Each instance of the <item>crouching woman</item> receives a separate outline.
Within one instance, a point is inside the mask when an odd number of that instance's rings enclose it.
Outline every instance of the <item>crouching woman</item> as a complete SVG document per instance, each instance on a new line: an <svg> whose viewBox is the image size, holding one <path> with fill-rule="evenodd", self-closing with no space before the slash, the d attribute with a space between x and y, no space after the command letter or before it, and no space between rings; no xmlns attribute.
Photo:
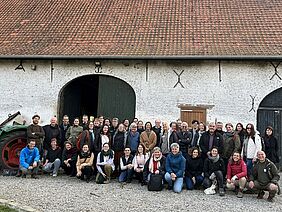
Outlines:
<svg viewBox="0 0 282 212"><path fill-rule="evenodd" d="M98 153L96 166L98 171L98 173L96 177L96 183L99 184L106 184L110 183L111 177L112 174L115 169L114 160L114 151L109 148L109 143L104 143L102 147L102 151L99 153Z"/></svg>
<svg viewBox="0 0 282 212"><path fill-rule="evenodd" d="M186 161L182 154L179 150L179 144L175 143L174 143L170 145L171 149L171 153L169 153L166 159L166 170L165 179L168 183L168 189L173 189L174 192L179 193L182 191L183 184L183 180L185 168Z"/></svg>
<svg viewBox="0 0 282 212"><path fill-rule="evenodd" d="M204 177L203 186L206 188L210 187L215 180L216 180L217 183L219 188L219 195L224 197L225 193L223 185L223 181L224 179L223 174L225 171L225 167L223 159L219 157L218 150L216 147L213 147L208 155L204 163Z"/></svg>
<svg viewBox="0 0 282 212"><path fill-rule="evenodd" d="M93 173L93 166L94 154L91 152L90 151L89 146L86 144L84 144L81 151L78 156L76 165L77 171L77 177L82 180L86 180L86 182L89 182L91 177Z"/></svg>
<svg viewBox="0 0 282 212"><path fill-rule="evenodd" d="M227 167L227 176L226 187L231 190L238 190L237 196L238 198L242 198L243 196L243 189L245 188L247 180L247 167L245 163L241 158L241 156L239 152L237 151L235 151L232 156L232 157L229 161ZM239 191L238 189L239 187Z"/></svg>

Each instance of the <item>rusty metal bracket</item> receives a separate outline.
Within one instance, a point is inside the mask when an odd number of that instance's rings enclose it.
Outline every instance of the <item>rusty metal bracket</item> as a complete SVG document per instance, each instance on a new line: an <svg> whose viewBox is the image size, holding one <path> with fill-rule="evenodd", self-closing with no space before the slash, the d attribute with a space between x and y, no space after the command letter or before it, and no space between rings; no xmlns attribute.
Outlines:
<svg viewBox="0 0 282 212"><path fill-rule="evenodd" d="M255 97L257 96L254 96L250 95L250 96L252 100L252 106L250 110L249 111L249 112L254 111L255 113L254 105L255 101Z"/></svg>
<svg viewBox="0 0 282 212"><path fill-rule="evenodd" d="M20 60L20 64L14 69L17 70L23 70L25 73L25 70L22 64L22 60Z"/></svg>
<svg viewBox="0 0 282 212"><path fill-rule="evenodd" d="M281 81L282 78L279 76L277 68L278 68L281 62L281 61L276 65L272 62L270 62L271 64L274 68L275 72L270 79L271 80L275 77L273 76L277 76Z"/></svg>
<svg viewBox="0 0 282 212"><path fill-rule="evenodd" d="M175 88L179 83L183 89L184 88L183 84L181 82L181 75L182 75L184 71L183 69L179 75L175 70L173 70L176 75L178 76L178 80L176 84L175 84L173 88Z"/></svg>

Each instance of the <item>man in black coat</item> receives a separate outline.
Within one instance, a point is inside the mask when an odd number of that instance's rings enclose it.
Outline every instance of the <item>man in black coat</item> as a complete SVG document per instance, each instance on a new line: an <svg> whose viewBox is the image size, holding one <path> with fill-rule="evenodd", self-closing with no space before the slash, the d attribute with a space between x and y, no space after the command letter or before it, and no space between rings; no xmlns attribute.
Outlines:
<svg viewBox="0 0 282 212"><path fill-rule="evenodd" d="M215 122L214 124L213 122L208 125L209 129L208 131L203 133L203 135L202 135L199 143L202 154L201 154L204 159L207 158L207 155L213 147L216 147L218 149L218 153L221 154L223 149L223 138L220 134L215 131L216 127Z"/></svg>
<svg viewBox="0 0 282 212"><path fill-rule="evenodd" d="M185 159L187 160L188 156L188 148L190 147L192 138L192 133L188 131L188 126L187 122L182 122L181 127L181 131L180 131L177 133L179 141L180 150Z"/></svg>
<svg viewBox="0 0 282 212"><path fill-rule="evenodd" d="M43 148L46 152L47 154L47 150L51 148L51 140L52 138L56 138L57 144L60 144L61 142L61 135L59 126L57 124L57 119L56 117L52 117L50 121L50 124L48 125L43 126L43 129L45 133L45 137L43 143Z"/></svg>
<svg viewBox="0 0 282 212"><path fill-rule="evenodd" d="M61 140L60 138L61 143L59 144L58 145L62 148L60 149L64 149L64 144L66 140L66 133L68 129L70 126L69 121L69 117L66 115L64 115L63 118L63 123L59 126L61 134Z"/></svg>
<svg viewBox="0 0 282 212"><path fill-rule="evenodd" d="M158 146L160 146L160 141L162 129L161 126L161 121L160 119L156 119L155 121L155 125L152 129L155 133L157 137L157 142L156 146L160 147Z"/></svg>

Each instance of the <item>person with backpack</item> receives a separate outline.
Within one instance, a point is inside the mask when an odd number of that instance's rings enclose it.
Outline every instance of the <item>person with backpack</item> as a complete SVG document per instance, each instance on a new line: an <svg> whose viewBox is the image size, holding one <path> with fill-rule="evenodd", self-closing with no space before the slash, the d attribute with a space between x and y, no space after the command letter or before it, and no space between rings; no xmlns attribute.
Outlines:
<svg viewBox="0 0 282 212"><path fill-rule="evenodd" d="M253 168L253 164L256 160L257 154L257 152L262 150L262 143L261 138L258 133L257 134L255 130L253 124L249 123L246 127L246 137L243 144L241 155L247 165L247 169L248 175L249 177L252 173Z"/></svg>

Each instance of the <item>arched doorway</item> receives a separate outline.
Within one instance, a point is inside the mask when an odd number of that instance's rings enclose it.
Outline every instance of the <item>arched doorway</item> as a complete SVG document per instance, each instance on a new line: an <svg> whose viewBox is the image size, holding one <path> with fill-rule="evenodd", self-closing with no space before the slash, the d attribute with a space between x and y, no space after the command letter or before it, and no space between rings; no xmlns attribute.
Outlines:
<svg viewBox="0 0 282 212"><path fill-rule="evenodd" d="M268 126L272 126L274 129L274 136L278 139L279 145L280 168L281 167L282 167L281 159L282 147L281 143L282 123L282 88L281 88L272 92L265 97L260 104L257 113L257 128L261 134L262 135L264 135L265 128Z"/></svg>
<svg viewBox="0 0 282 212"><path fill-rule="evenodd" d="M100 115L111 118L117 117L121 120L126 118L132 120L135 116L135 112L136 100L135 93L133 89L129 84L124 81L114 77L102 75L85 75L72 80L63 87L60 92L58 106L59 104L59 120L62 120L63 115L68 115L71 121L76 117L80 117L84 114L90 115L96 117Z"/></svg>

